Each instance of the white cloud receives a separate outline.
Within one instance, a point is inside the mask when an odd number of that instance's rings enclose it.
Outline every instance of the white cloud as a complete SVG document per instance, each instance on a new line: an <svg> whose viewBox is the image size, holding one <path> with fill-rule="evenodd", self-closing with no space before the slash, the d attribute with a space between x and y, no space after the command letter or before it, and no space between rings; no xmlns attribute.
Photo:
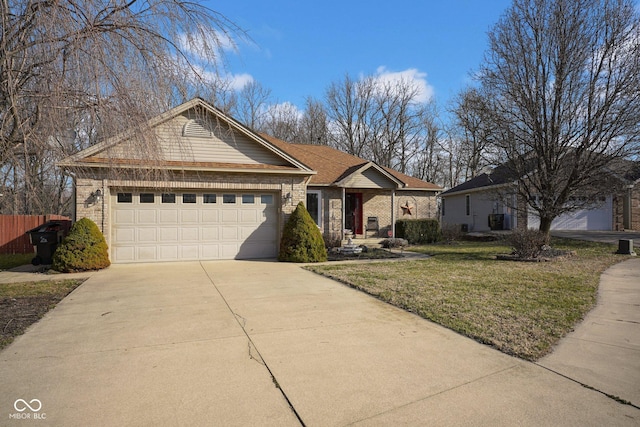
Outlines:
<svg viewBox="0 0 640 427"><path fill-rule="evenodd" d="M416 102L425 103L433 99L435 92L434 88L427 82L427 74L415 68L411 68L401 71L390 71L384 65L377 68L374 78L381 83L408 82L418 89L418 94L416 98Z"/></svg>
<svg viewBox="0 0 640 427"><path fill-rule="evenodd" d="M194 34L183 34L178 37L178 47L183 51L194 59L199 62L210 62L212 59L216 62L226 54L230 52L236 52L238 45L229 35L221 31L204 29Z"/></svg>
<svg viewBox="0 0 640 427"><path fill-rule="evenodd" d="M297 117L298 120L303 117L303 112L297 106L290 102L286 101L281 103L273 104L269 105L266 109L267 114L275 118L286 118Z"/></svg>

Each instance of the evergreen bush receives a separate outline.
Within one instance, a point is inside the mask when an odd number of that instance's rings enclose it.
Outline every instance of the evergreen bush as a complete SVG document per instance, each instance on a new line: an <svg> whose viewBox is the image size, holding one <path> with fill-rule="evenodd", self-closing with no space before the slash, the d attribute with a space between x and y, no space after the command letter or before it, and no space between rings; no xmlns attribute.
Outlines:
<svg viewBox="0 0 640 427"><path fill-rule="evenodd" d="M108 267L110 263L107 244L103 235L95 223L87 218L82 218L73 225L68 235L54 253L52 268L57 271L64 272L76 272L102 269Z"/></svg>
<svg viewBox="0 0 640 427"><path fill-rule="evenodd" d="M300 202L285 224L280 245L278 260L288 262L322 262L327 261L327 253L322 234L302 202Z"/></svg>
<svg viewBox="0 0 640 427"><path fill-rule="evenodd" d="M395 228L395 237L406 239L411 244L425 244L437 242L441 239L441 233L439 221L435 219L401 219L396 221Z"/></svg>

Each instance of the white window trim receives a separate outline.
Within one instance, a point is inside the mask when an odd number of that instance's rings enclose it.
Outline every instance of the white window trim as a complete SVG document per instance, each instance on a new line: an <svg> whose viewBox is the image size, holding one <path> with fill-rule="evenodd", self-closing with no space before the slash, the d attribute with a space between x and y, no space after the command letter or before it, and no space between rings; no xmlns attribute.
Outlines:
<svg viewBox="0 0 640 427"><path fill-rule="evenodd" d="M318 210L317 215L319 224L315 224L321 229L323 229L323 219L322 198L322 191L320 190L307 190L307 195L312 194L317 194L318 200ZM307 204L306 201L306 196L305 199L305 205Z"/></svg>

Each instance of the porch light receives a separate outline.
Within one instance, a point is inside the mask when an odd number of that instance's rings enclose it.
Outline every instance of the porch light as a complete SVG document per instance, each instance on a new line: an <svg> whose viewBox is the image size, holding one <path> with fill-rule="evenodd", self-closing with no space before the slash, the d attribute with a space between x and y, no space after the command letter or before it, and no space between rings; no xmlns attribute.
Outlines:
<svg viewBox="0 0 640 427"><path fill-rule="evenodd" d="M91 193L92 198L94 199L96 203L99 203L102 199L102 193L100 189L95 190L97 191Z"/></svg>
<svg viewBox="0 0 640 427"><path fill-rule="evenodd" d="M286 204L290 204L292 201L292 196L290 192L289 192L284 196L283 200L285 203Z"/></svg>

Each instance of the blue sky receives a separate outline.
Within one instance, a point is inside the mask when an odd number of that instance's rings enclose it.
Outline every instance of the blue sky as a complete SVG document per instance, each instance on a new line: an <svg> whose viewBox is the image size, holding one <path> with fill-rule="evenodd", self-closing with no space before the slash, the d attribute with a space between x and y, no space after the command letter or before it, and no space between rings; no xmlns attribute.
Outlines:
<svg viewBox="0 0 640 427"><path fill-rule="evenodd" d="M471 72L479 66L487 46L487 32L511 4L511 0L400 0L384 2L336 0L313 1L298 0L242 1L210 2L211 7L247 31L253 42L237 41L237 51L227 51L227 76L238 87L252 79L270 89L275 102L289 102L302 108L306 97L322 98L324 92L331 82L340 81L348 72L351 76L401 74L406 78L411 77L425 88L425 97L432 96L440 107L444 107L455 94L469 82Z"/></svg>

